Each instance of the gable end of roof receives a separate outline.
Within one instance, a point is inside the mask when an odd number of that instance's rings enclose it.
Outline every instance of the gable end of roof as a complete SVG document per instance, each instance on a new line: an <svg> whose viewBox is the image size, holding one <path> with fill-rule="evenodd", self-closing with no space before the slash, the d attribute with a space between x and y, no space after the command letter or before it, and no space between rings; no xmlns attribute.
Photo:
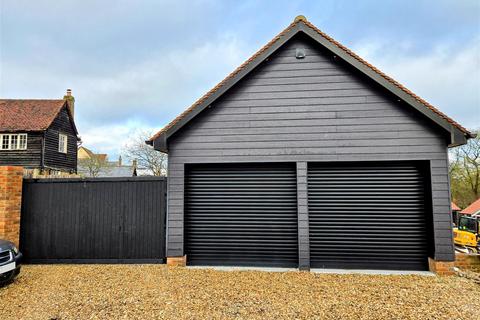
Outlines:
<svg viewBox="0 0 480 320"><path fill-rule="evenodd" d="M465 144L466 140L476 136L452 119L399 83L323 32L310 23L304 16L298 16L290 25L275 37L219 83L147 141L146 143L154 146L156 150L167 152L167 139L174 133L196 116L247 74L272 54L299 31L305 33L326 48L385 88L449 132L451 136L450 146Z"/></svg>

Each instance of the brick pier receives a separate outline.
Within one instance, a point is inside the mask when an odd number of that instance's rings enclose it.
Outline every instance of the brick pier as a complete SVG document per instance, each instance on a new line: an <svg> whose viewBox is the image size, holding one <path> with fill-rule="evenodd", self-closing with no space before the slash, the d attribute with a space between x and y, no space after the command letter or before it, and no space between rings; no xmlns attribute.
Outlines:
<svg viewBox="0 0 480 320"><path fill-rule="evenodd" d="M22 193L23 167L7 166L0 166L0 238L11 241L18 246L19 242L20 228L20 218Z"/></svg>

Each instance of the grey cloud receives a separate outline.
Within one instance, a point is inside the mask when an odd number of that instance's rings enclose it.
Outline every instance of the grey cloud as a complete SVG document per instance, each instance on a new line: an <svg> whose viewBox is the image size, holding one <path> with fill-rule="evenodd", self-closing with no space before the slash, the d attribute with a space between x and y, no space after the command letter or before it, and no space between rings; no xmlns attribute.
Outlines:
<svg viewBox="0 0 480 320"><path fill-rule="evenodd" d="M224 77L245 59L291 22L295 15L304 14L316 25L350 47L357 49L369 60L453 117L467 126L474 126L479 123L478 110L480 103L478 94L480 65L467 61L478 61L478 40L480 36L480 1L426 0L408 2L397 0L381 2L371 0L359 1L328 0L324 1L148 1L34 1L0 1L0 97L54 98L63 96L66 87L72 87L77 100L77 121L84 143L113 152L135 127L160 128Z"/></svg>

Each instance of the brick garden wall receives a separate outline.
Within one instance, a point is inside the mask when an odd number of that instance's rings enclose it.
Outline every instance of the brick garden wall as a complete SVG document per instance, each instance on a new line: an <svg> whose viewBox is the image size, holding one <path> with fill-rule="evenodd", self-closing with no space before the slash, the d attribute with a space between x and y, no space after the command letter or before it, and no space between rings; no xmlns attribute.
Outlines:
<svg viewBox="0 0 480 320"><path fill-rule="evenodd" d="M456 253L456 255L455 266L462 270L467 270L476 272L480 272L480 255L468 254L460 253Z"/></svg>
<svg viewBox="0 0 480 320"><path fill-rule="evenodd" d="M0 238L11 241L18 246L19 242L20 228L20 218L22 193L23 167L5 166L0 166Z"/></svg>

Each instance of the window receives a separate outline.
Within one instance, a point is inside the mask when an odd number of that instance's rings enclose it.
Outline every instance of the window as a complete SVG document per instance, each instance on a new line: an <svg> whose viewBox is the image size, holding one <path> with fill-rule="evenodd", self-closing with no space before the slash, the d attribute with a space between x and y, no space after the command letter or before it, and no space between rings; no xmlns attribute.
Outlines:
<svg viewBox="0 0 480 320"><path fill-rule="evenodd" d="M11 135L10 138L10 143L11 149L18 149L18 135Z"/></svg>
<svg viewBox="0 0 480 320"><path fill-rule="evenodd" d="M25 150L27 145L27 134L19 134L18 137L18 149Z"/></svg>
<svg viewBox="0 0 480 320"><path fill-rule="evenodd" d="M4 150L9 149L9 137L11 136L7 135L2 135L2 143L1 147L3 151Z"/></svg>
<svg viewBox="0 0 480 320"><path fill-rule="evenodd" d="M65 153L67 153L67 145L68 139L67 135L59 133L59 139L58 152Z"/></svg>
<svg viewBox="0 0 480 320"><path fill-rule="evenodd" d="M0 134L0 150L26 150L27 148L27 134Z"/></svg>

